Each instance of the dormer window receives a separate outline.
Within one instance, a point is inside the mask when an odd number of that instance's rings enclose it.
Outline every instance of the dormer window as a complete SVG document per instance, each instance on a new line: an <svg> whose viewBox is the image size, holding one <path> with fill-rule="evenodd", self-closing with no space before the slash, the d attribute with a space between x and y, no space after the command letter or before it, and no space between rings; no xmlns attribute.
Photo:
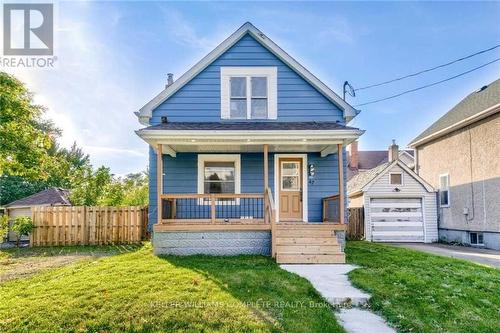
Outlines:
<svg viewBox="0 0 500 333"><path fill-rule="evenodd" d="M221 67L221 118L235 120L258 119L276 119L277 115L277 67Z"/></svg>

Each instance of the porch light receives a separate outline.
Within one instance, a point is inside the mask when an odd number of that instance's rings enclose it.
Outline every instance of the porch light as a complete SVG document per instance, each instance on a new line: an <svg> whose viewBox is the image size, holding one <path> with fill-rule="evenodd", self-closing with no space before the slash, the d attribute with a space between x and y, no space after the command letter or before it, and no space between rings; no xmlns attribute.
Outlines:
<svg viewBox="0 0 500 333"><path fill-rule="evenodd" d="M191 142L196 142L196 140L194 139L192 139Z"/></svg>

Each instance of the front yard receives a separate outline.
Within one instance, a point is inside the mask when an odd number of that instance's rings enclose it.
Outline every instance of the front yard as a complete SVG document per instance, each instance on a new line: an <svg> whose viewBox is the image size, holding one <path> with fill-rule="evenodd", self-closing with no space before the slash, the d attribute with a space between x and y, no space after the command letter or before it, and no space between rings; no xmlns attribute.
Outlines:
<svg viewBox="0 0 500 333"><path fill-rule="evenodd" d="M348 262L361 266L363 268L352 271L349 276L351 281L358 287L372 294L370 302L372 309L380 314L401 332L462 332L473 333L500 332L500 270L481 266L469 262L437 256L411 250L364 242L349 242L346 251Z"/></svg>
<svg viewBox="0 0 500 333"><path fill-rule="evenodd" d="M149 242L141 246L77 247L18 249L0 251L0 332L120 332L124 331L135 332L171 331L182 332L344 332L335 319L333 309L324 302L308 282L297 276L282 270L269 258L257 256L214 258L201 256L185 257L154 257ZM461 261L399 248L363 242L349 242L346 250L348 261L362 267L350 273L350 279L357 286L372 294L371 307L385 318L401 332L500 332L500 271Z"/></svg>
<svg viewBox="0 0 500 333"><path fill-rule="evenodd" d="M198 332L344 332L336 322L331 307L321 299L308 282L279 268L270 258L255 256L212 258L200 256L155 258L148 243L141 247L101 247L99 251L83 247L49 248L12 250L0 252L2 262L9 259L12 265L16 260L43 260L63 254L71 256L81 254L86 257L64 267L44 269L28 277L16 277L0 284L0 332L72 331L79 332L167 331Z"/></svg>

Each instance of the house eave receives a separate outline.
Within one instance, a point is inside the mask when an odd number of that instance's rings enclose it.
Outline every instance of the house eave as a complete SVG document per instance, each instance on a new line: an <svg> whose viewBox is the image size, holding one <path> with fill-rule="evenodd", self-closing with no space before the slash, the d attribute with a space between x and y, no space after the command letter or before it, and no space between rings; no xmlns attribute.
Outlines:
<svg viewBox="0 0 500 333"><path fill-rule="evenodd" d="M481 120L500 111L500 103L497 104L478 113L474 115L460 121L452 125L440 130L433 133L425 137L415 141L410 142L409 148L415 149L420 146L429 142L437 139L445 135L469 125Z"/></svg>

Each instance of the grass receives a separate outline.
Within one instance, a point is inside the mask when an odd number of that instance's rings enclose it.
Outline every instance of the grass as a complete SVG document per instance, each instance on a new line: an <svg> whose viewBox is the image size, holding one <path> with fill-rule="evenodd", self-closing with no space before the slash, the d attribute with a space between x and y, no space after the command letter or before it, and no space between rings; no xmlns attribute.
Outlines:
<svg viewBox="0 0 500 333"><path fill-rule="evenodd" d="M473 333L500 332L500 270L481 266L460 260L436 256L416 251L365 242L348 242L346 250L348 262L362 267L350 273L349 278L358 287L368 292L373 296L370 302L371 308L382 315L400 332L462 332Z"/></svg>
<svg viewBox="0 0 500 333"><path fill-rule="evenodd" d="M0 332L153 332L157 331L178 332L344 332L336 322L332 309L304 279L280 269L270 258L258 256L248 256L217 258L201 256L183 257L157 257L152 254L151 245L147 243L141 247L111 247L101 248L75 247L10 250L0 252L0 260L13 260L31 257L53 257L62 254L86 253L91 255L77 262L62 267L47 269L30 276L0 283Z"/></svg>

